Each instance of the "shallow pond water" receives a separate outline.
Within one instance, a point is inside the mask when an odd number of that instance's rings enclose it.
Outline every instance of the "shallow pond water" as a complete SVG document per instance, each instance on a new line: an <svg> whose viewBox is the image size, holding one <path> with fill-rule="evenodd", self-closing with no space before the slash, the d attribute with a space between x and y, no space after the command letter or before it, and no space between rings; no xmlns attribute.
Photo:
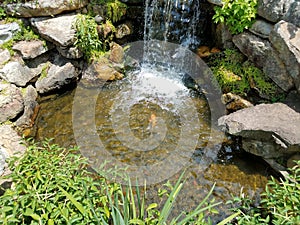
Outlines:
<svg viewBox="0 0 300 225"><path fill-rule="evenodd" d="M143 168L138 170L140 178L158 177L157 183L150 179L147 194L148 202L160 202L157 192L168 180L174 184L184 169L186 182L179 196L173 211L174 216L184 210L191 210L204 198L215 182L216 184L213 194L217 201L225 202L242 191L254 197L264 189L269 173L268 167L259 160L233 148L229 140L224 134L217 132L212 132L209 105L204 96L195 91L188 90L178 79L171 81L164 77L154 78L146 72L137 79L136 88L132 88L134 77L128 77L123 80L107 83L96 91L97 97L95 101L94 118L90 118L83 113L90 105L89 93L91 89L83 86L79 87L60 96L42 100L40 110L35 125L32 130L32 134L38 141L47 138L53 138L55 143L65 147L78 145L78 137L86 141L86 133L91 123L95 123L96 135L112 158L122 166L128 166L128 171L136 173L136 168ZM189 130L188 137L182 136L182 130L185 124L182 119L182 114L186 115L190 114L191 108L180 100L181 96L188 97L188 104L193 104L197 117L197 123L193 129ZM103 162L102 153L92 141L88 139L81 153L89 158L93 167L95 158L98 166ZM213 217L215 222L228 215L228 206L224 205L218 207L221 215ZM197 139L194 148L179 149L180 154L178 154L178 146L189 146L190 137L194 135ZM166 82L174 82L173 86L167 83L168 93L161 92L155 89L162 85L166 87ZM129 96L129 92L135 96L134 100L123 96ZM157 94L153 97L147 94L147 90ZM167 158L171 158L171 163L163 160ZM77 114L74 114L74 104L76 106ZM186 160L186 163L180 164L181 160ZM77 94L76 105L74 103L74 99ZM220 140L211 143L211 139ZM78 88L81 92L78 99ZM73 126L76 119L77 126ZM74 136L74 128L77 136ZM163 139L160 138L163 132ZM163 165L158 164L163 161Z"/></svg>

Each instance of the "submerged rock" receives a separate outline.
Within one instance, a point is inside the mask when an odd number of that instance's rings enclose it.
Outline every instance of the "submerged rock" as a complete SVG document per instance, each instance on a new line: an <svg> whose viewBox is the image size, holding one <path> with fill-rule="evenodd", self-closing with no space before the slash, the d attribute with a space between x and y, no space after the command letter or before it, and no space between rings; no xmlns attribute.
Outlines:
<svg viewBox="0 0 300 225"><path fill-rule="evenodd" d="M11 119L14 119L23 111L24 107L24 102L21 91L14 85L2 82L0 82L0 123L7 121Z"/></svg>
<svg viewBox="0 0 300 225"><path fill-rule="evenodd" d="M227 133L236 136L240 136L243 138L242 142L242 146L244 150L253 154L263 157L264 159L271 160L283 157L286 158L296 153L300 153L300 114L283 103L276 103L274 104L262 104L235 112L229 115L221 117L218 121L219 126L222 126Z"/></svg>

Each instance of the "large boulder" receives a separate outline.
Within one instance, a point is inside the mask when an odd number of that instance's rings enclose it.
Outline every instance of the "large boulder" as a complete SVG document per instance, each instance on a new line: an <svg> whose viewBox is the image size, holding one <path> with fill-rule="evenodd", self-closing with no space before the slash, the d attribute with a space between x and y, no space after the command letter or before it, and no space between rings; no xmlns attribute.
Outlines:
<svg viewBox="0 0 300 225"><path fill-rule="evenodd" d="M23 111L24 107L24 101L20 89L18 88L14 85L8 83L2 82L0 82L0 123L4 122L11 119L14 119Z"/></svg>
<svg viewBox="0 0 300 225"><path fill-rule="evenodd" d="M87 0L57 0L53 1L45 0L30 0L32 1L21 2L6 4L4 5L7 14L20 17L32 17L49 16L53 16L61 13L67 11L73 11L81 8L87 5L89 1Z"/></svg>
<svg viewBox="0 0 300 225"><path fill-rule="evenodd" d="M79 71L71 62L60 56L57 56L53 62L54 63L49 63L47 71L43 72L47 74L42 74L41 76L36 83L36 88L39 94L48 94L61 89L64 87L73 83L77 80L79 73Z"/></svg>
<svg viewBox="0 0 300 225"><path fill-rule="evenodd" d="M64 14L66 15L62 15L52 18L54 17L42 17L29 19L32 25L44 39L49 41L53 43L58 46L62 46L65 47L74 44L75 40L75 32L76 32L73 26L73 24L76 19L76 15L74 14Z"/></svg>
<svg viewBox="0 0 300 225"><path fill-rule="evenodd" d="M242 145L243 149L251 153L262 157L267 160L281 158L287 159L289 156L300 153L300 114L283 103L277 103L273 104L262 104L252 107L244 109L222 117L218 120L218 124L229 134L242 137Z"/></svg>
<svg viewBox="0 0 300 225"><path fill-rule="evenodd" d="M300 94L300 28L299 28L292 24L284 21L280 21L275 25L273 30L270 34L270 41L275 49L279 52L279 56L286 68L288 68L287 72L293 79L297 89Z"/></svg>
<svg viewBox="0 0 300 225"><path fill-rule="evenodd" d="M294 87L294 82L292 78L288 72L288 68L286 68L284 63L277 51L275 51L270 42L253 34L249 32L244 32L234 36L233 39L234 44L238 47L241 52L245 55L258 67L262 69L264 73L276 83L279 87L285 91L288 91Z"/></svg>
<svg viewBox="0 0 300 225"><path fill-rule="evenodd" d="M23 87L27 85L31 80L37 76L37 75L26 66L21 64L22 63L15 61L17 62L10 62L6 64L5 65L0 71L0 77L8 82L9 82L18 86Z"/></svg>

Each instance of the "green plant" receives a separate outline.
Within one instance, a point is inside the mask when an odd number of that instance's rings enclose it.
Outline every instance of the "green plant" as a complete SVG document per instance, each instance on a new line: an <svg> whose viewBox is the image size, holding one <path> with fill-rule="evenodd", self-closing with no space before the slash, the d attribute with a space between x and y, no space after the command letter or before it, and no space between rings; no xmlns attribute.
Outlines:
<svg viewBox="0 0 300 225"><path fill-rule="evenodd" d="M0 6L0 20L4 19L6 17L6 13L4 8Z"/></svg>
<svg viewBox="0 0 300 225"><path fill-rule="evenodd" d="M249 62L244 62L244 57L241 53L236 50L227 49L217 57L211 60L208 64L212 70L215 77L223 92L231 92L237 94L244 94L248 92L252 89L256 90L260 93L267 96L274 97L276 93L276 87L271 80L267 78L261 70Z"/></svg>
<svg viewBox="0 0 300 225"><path fill-rule="evenodd" d="M234 34L240 33L252 26L256 17L257 11L257 0L224 0L222 1L223 5L222 7L218 6L214 7L215 13L213 17L214 22L217 23L221 22L222 23L226 22L225 23L229 28L229 29L233 35Z"/></svg>
<svg viewBox="0 0 300 225"><path fill-rule="evenodd" d="M273 178L268 182L265 192L261 194L262 199L259 205L255 205L253 201L243 196L240 198L234 198L233 202L241 204L239 205L241 206L233 210L241 213L239 217L237 217L237 224L252 224L269 224L280 225L278 224L293 225L300 224L300 161L298 161L296 166L291 169L289 175L283 180L281 178L279 182Z"/></svg>
<svg viewBox="0 0 300 225"><path fill-rule="evenodd" d="M75 46L76 46L84 53L85 57L89 60L93 58L97 58L100 54L101 56L105 50L105 47L99 38L97 28L97 24L94 19L94 18L88 15L86 15L78 14L74 25L76 30L76 37Z"/></svg>

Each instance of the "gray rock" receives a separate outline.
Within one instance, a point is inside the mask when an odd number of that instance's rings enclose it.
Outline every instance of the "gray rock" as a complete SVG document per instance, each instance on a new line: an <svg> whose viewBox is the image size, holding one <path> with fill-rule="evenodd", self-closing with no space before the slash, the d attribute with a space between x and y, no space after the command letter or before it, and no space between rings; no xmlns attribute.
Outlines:
<svg viewBox="0 0 300 225"><path fill-rule="evenodd" d="M32 118L35 113L35 111L38 106L37 100L38 94L35 88L31 85L30 85L24 90L23 94L24 100L24 112L22 116L16 121L16 125L19 127L31 127L34 123L34 118Z"/></svg>
<svg viewBox="0 0 300 225"><path fill-rule="evenodd" d="M32 73L32 71L26 66L21 65L19 62L10 62L6 64L5 65L0 71L0 77L8 82L12 83L18 86L23 87L27 85L35 76L36 78L36 74Z"/></svg>
<svg viewBox="0 0 300 225"><path fill-rule="evenodd" d="M0 49L0 65L2 65L9 61L11 58L10 52L6 49L4 50Z"/></svg>
<svg viewBox="0 0 300 225"><path fill-rule="evenodd" d="M83 53L76 47L72 46L71 47L67 47L57 46L57 49L60 54L64 57L70 59L78 59L82 57L83 57Z"/></svg>
<svg viewBox="0 0 300 225"><path fill-rule="evenodd" d="M22 139L12 127L8 125L3 125L1 126L0 127L0 176L2 175L6 175L10 172L7 169L7 163L4 161L8 158L14 156L20 156L24 153L26 149L25 145L22 144Z"/></svg>
<svg viewBox="0 0 300 225"><path fill-rule="evenodd" d="M65 14L67 15L63 15L52 18L34 18L30 19L32 26L36 28L39 34L45 39L55 44L56 45L65 47L74 44L75 40L75 30L73 27L73 23L76 19L76 15L74 14Z"/></svg>
<svg viewBox="0 0 300 225"><path fill-rule="evenodd" d="M233 48L234 45L232 41L232 35L229 30L227 26L223 23L218 23L215 32L217 33L215 34L216 40L216 46L220 48Z"/></svg>
<svg viewBox="0 0 300 225"><path fill-rule="evenodd" d="M39 94L45 94L50 93L56 90L59 90L68 85L76 81L79 74L79 72L72 63L68 61L64 58L60 56L57 56L53 63L49 66L49 69L46 77L40 77L36 83L36 88Z"/></svg>
<svg viewBox="0 0 300 225"><path fill-rule="evenodd" d="M220 6L223 6L223 4L222 0L208 0L209 3Z"/></svg>
<svg viewBox="0 0 300 225"><path fill-rule="evenodd" d="M284 157L297 152L300 152L300 113L296 112L283 103L276 103L274 104L262 104L235 112L226 116L221 117L218 121L219 126L223 127L225 131L232 135L243 137L242 145L245 150L253 154L261 156L266 159Z"/></svg>
<svg viewBox="0 0 300 225"><path fill-rule="evenodd" d="M295 25L298 27L300 27L300 4L299 0L294 0L292 4L290 4L290 6L285 14L282 19Z"/></svg>
<svg viewBox="0 0 300 225"><path fill-rule="evenodd" d="M287 69L288 73L293 79L297 89L300 94L300 28L299 28L292 24L284 21L280 21L275 25L273 30L270 35L270 41L279 54L279 56Z"/></svg>
<svg viewBox="0 0 300 225"><path fill-rule="evenodd" d="M14 50L20 53L23 59L31 59L35 58L40 55L48 51L49 49L47 45L45 45L43 41L39 40L34 40L30 41L21 41L16 43L12 48Z"/></svg>
<svg viewBox="0 0 300 225"><path fill-rule="evenodd" d="M286 8L287 10L289 8L290 0L258 0L258 15L272 22L278 22L283 16L286 12Z"/></svg>
<svg viewBox="0 0 300 225"><path fill-rule="evenodd" d="M276 83L279 87L285 91L288 91L294 87L293 79L288 73L288 68L286 68L282 60L278 54L278 52L274 50L269 41L261 38L255 35L248 32L244 32L233 37L233 41L234 43L244 55L246 55L249 59L251 61L258 67L262 69L265 74Z"/></svg>
<svg viewBox="0 0 300 225"><path fill-rule="evenodd" d="M20 30L20 29L19 25L15 22L11 23L5 24L0 24L0 44L2 44L10 40L11 39L12 39L14 33Z"/></svg>
<svg viewBox="0 0 300 225"><path fill-rule="evenodd" d="M249 30L256 35L260 36L261 37L266 39L270 37L269 36L272 30L274 25L264 20L259 19L257 20L256 20L254 24L253 24Z"/></svg>
<svg viewBox="0 0 300 225"><path fill-rule="evenodd" d="M30 17L51 16L57 15L59 14L66 11L73 11L81 8L87 5L89 1L87 0L58 0L54 1L44 0L32 0L30 1L26 1L25 3L19 2L11 4L6 4L4 5L7 14L16 16L21 17Z"/></svg>
<svg viewBox="0 0 300 225"><path fill-rule="evenodd" d="M14 85L6 83L0 82L0 123L7 121L11 119L14 119L23 111L24 107L24 102L21 91Z"/></svg>

